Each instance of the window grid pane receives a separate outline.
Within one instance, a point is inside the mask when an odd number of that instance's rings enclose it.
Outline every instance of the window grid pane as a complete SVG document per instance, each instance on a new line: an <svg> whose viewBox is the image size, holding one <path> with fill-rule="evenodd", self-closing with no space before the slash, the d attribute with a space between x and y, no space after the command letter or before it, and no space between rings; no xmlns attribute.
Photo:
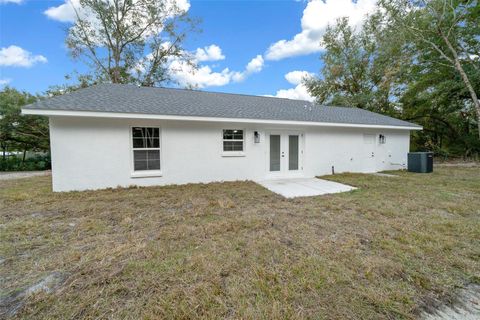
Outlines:
<svg viewBox="0 0 480 320"><path fill-rule="evenodd" d="M280 139L280 135L270 135L270 171L280 171L280 154L281 148L280 144L281 140Z"/></svg>
<svg viewBox="0 0 480 320"><path fill-rule="evenodd" d="M160 145L159 128L141 127L132 127L132 134L133 157L134 165L134 171L151 170L160 170Z"/></svg>
<svg viewBox="0 0 480 320"><path fill-rule="evenodd" d="M223 132L223 151L226 152L230 152L234 151L239 152L243 151L244 135L243 130L233 129L224 129Z"/></svg>
<svg viewBox="0 0 480 320"><path fill-rule="evenodd" d="M299 156L299 136L297 135L289 135L289 170L298 170Z"/></svg>

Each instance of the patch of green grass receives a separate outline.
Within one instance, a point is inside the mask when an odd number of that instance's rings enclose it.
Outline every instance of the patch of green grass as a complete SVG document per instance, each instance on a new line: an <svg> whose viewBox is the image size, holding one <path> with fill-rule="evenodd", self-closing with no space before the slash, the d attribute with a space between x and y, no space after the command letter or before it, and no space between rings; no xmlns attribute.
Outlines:
<svg viewBox="0 0 480 320"><path fill-rule="evenodd" d="M90 318L154 319L159 318L185 319L238 318L248 319L297 318L338 319L415 318L420 308L434 297L448 299L459 286L480 280L480 171L478 167L450 167L436 169L433 174L394 173L398 178L358 174L341 174L324 178L356 186L358 190L347 193L287 200L251 182L237 182L63 193L51 193L49 177L4 181L0 187L0 257L5 260L0 266L0 297L32 285L51 272L60 271L68 275L60 290L50 294L42 293L30 296L16 317L45 319Z"/></svg>

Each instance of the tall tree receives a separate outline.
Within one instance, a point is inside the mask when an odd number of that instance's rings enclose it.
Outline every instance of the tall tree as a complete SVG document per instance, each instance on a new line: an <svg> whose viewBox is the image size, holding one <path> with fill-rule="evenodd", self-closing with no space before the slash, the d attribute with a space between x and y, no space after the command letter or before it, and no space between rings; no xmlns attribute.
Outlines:
<svg viewBox="0 0 480 320"><path fill-rule="evenodd" d="M404 35L407 42L410 42L418 57L429 57L430 61L434 61L439 65L447 66L455 70L460 77L462 82L469 93L472 106L476 114L479 140L480 138L480 103L478 95L479 85L471 79L479 79L480 65L480 49L479 0L381 0L379 4L386 14L391 24L397 28L399 35Z"/></svg>
<svg viewBox="0 0 480 320"><path fill-rule="evenodd" d="M74 24L69 30L66 42L71 54L75 58L84 59L94 70L95 78L99 81L108 81L114 83L135 83L147 86L152 86L171 80L168 64L172 59L180 60L192 63L191 56L181 47L188 32L195 29L196 22L188 17L187 12L188 8L179 6L176 0L79 0L79 6L74 6L76 17Z"/></svg>
<svg viewBox="0 0 480 320"><path fill-rule="evenodd" d="M320 77L306 81L307 86L319 102L337 104L368 109L392 115L421 124L425 130L412 134L413 149L426 149L434 151L438 154L472 156L480 152L478 109L475 103L475 96L480 90L480 34L479 30L480 8L478 1L433 0L429 1L403 0L381 0L377 12L367 18L361 29L356 30L349 26L346 19L339 20L335 25L329 27L323 39L325 50L321 57L323 64Z"/></svg>
<svg viewBox="0 0 480 320"><path fill-rule="evenodd" d="M423 63L416 63L409 66L408 73L404 73L404 91L400 99L403 118L409 121L413 121L423 126L423 131L413 133L412 140L415 148L431 150L438 155L462 155L466 157L473 156L480 151L480 143L476 134L476 115L471 103L471 99L468 91L465 87L459 74L452 67L439 65L434 60L427 57L416 57Z"/></svg>
<svg viewBox="0 0 480 320"><path fill-rule="evenodd" d="M328 27L321 43L325 49L321 57L323 64L319 77L306 80L307 88L320 104L330 104L361 108L383 113L391 114L395 112L395 103L391 99L393 93L396 88L396 79L403 64L402 57L399 53L398 46L383 40L390 37L390 30L383 22L383 16L379 13L369 17L358 30L349 25L348 17L337 20L335 25Z"/></svg>
<svg viewBox="0 0 480 320"><path fill-rule="evenodd" d="M20 92L13 88L5 87L0 93L0 146L2 149L3 157L5 157L5 152L9 150L14 151L24 151L28 150L41 151L48 151L49 147L49 140L48 119L40 116L26 115L21 115L21 107L36 101L37 97L25 92Z"/></svg>

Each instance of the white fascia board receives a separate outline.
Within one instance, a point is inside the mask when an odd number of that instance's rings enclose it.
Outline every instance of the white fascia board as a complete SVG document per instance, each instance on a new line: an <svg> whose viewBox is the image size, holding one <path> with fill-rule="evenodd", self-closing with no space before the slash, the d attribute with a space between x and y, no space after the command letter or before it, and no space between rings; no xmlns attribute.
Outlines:
<svg viewBox="0 0 480 320"><path fill-rule="evenodd" d="M412 130L422 130L424 127L381 125L355 124L321 122L299 121L273 120L234 118L206 117L190 116L164 115L146 114L128 113L106 112L82 111L56 110L26 109L22 109L22 114L49 116L80 117L107 118L140 119L168 120L187 121L220 122L251 123L288 125L312 126L333 127L368 128L389 129Z"/></svg>

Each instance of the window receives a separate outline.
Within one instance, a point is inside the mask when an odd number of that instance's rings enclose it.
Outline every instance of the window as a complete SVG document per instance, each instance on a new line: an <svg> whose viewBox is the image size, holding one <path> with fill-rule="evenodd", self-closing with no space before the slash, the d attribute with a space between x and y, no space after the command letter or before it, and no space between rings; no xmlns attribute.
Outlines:
<svg viewBox="0 0 480 320"><path fill-rule="evenodd" d="M385 135L381 134L379 136L379 144L384 144L386 143L386 139Z"/></svg>
<svg viewBox="0 0 480 320"><path fill-rule="evenodd" d="M244 151L244 132L243 130L233 129L224 129L223 132L223 151L228 153L229 152L240 152L240 153Z"/></svg>
<svg viewBox="0 0 480 320"><path fill-rule="evenodd" d="M133 158L134 171L160 170L160 135L159 128L143 127L132 127L132 134Z"/></svg>

